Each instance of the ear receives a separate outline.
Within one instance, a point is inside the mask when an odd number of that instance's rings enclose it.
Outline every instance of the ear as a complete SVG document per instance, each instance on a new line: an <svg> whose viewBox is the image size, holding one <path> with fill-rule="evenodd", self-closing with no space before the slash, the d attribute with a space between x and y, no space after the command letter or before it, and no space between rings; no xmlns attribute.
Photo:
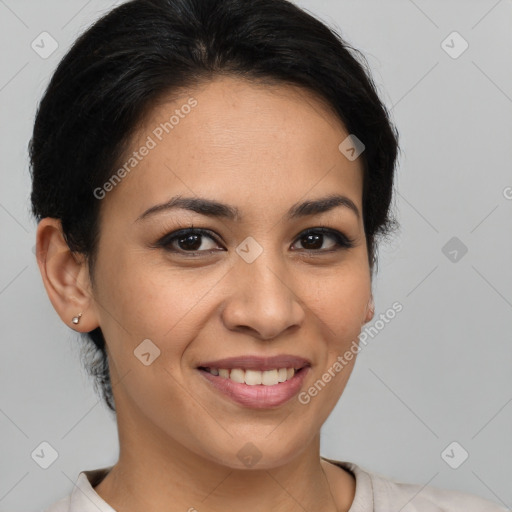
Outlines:
<svg viewBox="0 0 512 512"><path fill-rule="evenodd" d="M47 217L42 219L38 225L36 235L36 255L39 268L47 294L54 308L64 323L79 332L89 332L99 326L87 265L84 257L71 252L64 238L60 219ZM79 323L75 325L71 319L82 312Z"/></svg>
<svg viewBox="0 0 512 512"><path fill-rule="evenodd" d="M371 294L367 305L366 312L365 320L364 320L363 324L365 324L372 320L374 315L375 309L373 294Z"/></svg>

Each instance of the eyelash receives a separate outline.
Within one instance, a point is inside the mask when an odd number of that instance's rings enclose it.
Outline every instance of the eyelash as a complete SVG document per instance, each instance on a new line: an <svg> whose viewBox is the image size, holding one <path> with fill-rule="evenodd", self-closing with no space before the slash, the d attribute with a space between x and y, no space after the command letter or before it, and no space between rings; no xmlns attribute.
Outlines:
<svg viewBox="0 0 512 512"><path fill-rule="evenodd" d="M182 239L192 235L206 236L220 245L211 232L204 229L191 227L169 233L164 236L156 243L156 247L164 248L166 251L189 257L194 257L218 251L216 250L204 250L196 252L170 248L171 244L176 240ZM355 247L355 240L349 238L340 232L332 229L321 227L316 228L310 228L300 233L296 240L298 241L310 235L327 235L331 237L335 240L337 247L333 249L322 250L308 249L303 250L309 253L332 253L344 249L349 249Z"/></svg>

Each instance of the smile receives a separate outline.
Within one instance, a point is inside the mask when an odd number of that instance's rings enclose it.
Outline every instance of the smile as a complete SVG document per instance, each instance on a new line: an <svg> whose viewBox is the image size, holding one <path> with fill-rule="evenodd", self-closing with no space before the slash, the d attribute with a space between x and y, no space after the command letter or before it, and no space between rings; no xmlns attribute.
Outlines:
<svg viewBox="0 0 512 512"><path fill-rule="evenodd" d="M280 354L275 356L244 355L200 362L196 368L208 385L208 389L223 397L235 402L239 405L252 408L267 408L278 407L291 399L301 391L305 377L311 369L311 361L305 357L289 354Z"/></svg>
<svg viewBox="0 0 512 512"><path fill-rule="evenodd" d="M292 379L298 369L292 368L282 368L263 371L235 368L234 369L200 368L201 369L207 371L213 375L239 383L244 383L251 386L257 385L274 386L278 384Z"/></svg>

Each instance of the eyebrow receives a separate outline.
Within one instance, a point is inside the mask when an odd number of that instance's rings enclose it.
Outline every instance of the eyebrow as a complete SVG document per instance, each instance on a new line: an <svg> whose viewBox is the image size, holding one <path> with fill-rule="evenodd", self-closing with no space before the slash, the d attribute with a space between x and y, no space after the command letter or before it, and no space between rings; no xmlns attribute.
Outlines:
<svg viewBox="0 0 512 512"><path fill-rule="evenodd" d="M142 213L135 221L139 222L158 213L174 209L183 209L214 218L222 218L235 221L240 221L242 217L238 208L227 204L205 198L174 196L168 201L151 207ZM360 216L358 208L350 198L342 195L335 194L321 198L294 204L286 214L286 218L290 220L323 213L331 210L337 207L344 207L352 211L359 220Z"/></svg>

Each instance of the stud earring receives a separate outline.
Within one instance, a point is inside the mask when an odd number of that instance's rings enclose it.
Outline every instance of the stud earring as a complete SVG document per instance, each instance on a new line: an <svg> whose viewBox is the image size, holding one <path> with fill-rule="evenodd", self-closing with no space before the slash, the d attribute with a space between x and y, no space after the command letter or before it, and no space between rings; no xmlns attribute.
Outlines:
<svg viewBox="0 0 512 512"><path fill-rule="evenodd" d="M82 313L79 313L79 315L72 318L73 325L74 324L78 324L82 315Z"/></svg>

